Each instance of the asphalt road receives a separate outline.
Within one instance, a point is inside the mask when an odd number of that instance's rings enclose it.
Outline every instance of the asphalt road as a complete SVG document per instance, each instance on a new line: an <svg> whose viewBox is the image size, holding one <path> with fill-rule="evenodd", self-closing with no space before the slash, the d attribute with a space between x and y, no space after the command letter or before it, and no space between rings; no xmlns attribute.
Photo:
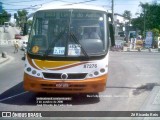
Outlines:
<svg viewBox="0 0 160 120"><path fill-rule="evenodd" d="M106 90L98 94L71 95L53 94L37 94L29 92L24 91L23 86L23 73L24 61L20 59L23 57L23 51L19 51L19 53L15 54L12 52L14 51L13 47L0 47L1 51L7 51L8 55L12 56L13 59L8 63L0 67L0 111L138 111L155 85L160 85L160 76L159 72L160 60L160 53L151 53L145 52L141 53L131 52L133 53L125 52L110 52L109 69L109 78L107 82ZM42 97L53 98L67 98L71 99L67 101L62 101L66 105L62 106L41 106L37 105L37 99ZM99 97L96 96L99 95Z"/></svg>
<svg viewBox="0 0 160 120"><path fill-rule="evenodd" d="M15 27L14 27L8 26L10 27L5 27L5 31L3 27L0 27L0 40L10 40L14 39L15 35L15 34L19 33L20 30Z"/></svg>

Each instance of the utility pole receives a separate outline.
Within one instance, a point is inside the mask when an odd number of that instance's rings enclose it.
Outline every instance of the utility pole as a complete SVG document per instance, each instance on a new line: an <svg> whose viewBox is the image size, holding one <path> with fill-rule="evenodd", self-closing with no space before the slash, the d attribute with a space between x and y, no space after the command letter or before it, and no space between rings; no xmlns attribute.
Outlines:
<svg viewBox="0 0 160 120"><path fill-rule="evenodd" d="M112 0L112 24L114 24L114 0Z"/></svg>
<svg viewBox="0 0 160 120"><path fill-rule="evenodd" d="M145 16L146 18L146 9L144 7L144 27L143 25L144 29L144 37L145 37L146 25Z"/></svg>
<svg viewBox="0 0 160 120"><path fill-rule="evenodd" d="M111 41L113 45L112 47L116 46L115 45L115 32L114 19L114 0L112 0L112 34L114 35L111 35L113 40L113 42L111 39Z"/></svg>

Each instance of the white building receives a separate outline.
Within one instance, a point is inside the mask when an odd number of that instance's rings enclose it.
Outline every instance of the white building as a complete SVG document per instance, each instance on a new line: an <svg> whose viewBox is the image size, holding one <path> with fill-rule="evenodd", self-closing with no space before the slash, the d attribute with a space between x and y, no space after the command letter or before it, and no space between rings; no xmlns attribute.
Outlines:
<svg viewBox="0 0 160 120"><path fill-rule="evenodd" d="M121 34L122 36L122 33L125 33L125 29L126 25L129 21L130 20L126 18L119 14L115 13L114 16L115 30L115 36L119 36Z"/></svg>

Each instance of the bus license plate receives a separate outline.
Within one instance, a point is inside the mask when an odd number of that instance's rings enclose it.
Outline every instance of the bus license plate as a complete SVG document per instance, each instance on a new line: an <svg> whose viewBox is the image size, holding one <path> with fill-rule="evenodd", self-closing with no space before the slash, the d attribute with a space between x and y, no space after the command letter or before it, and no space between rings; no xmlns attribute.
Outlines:
<svg viewBox="0 0 160 120"><path fill-rule="evenodd" d="M60 83L56 84L56 87L62 88L66 88L70 86L69 85L68 83Z"/></svg>

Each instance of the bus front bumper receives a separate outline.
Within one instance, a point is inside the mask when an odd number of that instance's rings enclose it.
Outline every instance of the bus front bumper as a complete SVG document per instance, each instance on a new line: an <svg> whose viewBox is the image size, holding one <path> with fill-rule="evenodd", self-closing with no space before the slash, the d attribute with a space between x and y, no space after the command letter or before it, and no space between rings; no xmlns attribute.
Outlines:
<svg viewBox="0 0 160 120"><path fill-rule="evenodd" d="M54 93L95 93L104 91L106 87L107 75L108 74L95 78L91 78L83 80L46 80L42 78L39 78L33 77L25 73L24 74L24 89L27 91L37 92Z"/></svg>

